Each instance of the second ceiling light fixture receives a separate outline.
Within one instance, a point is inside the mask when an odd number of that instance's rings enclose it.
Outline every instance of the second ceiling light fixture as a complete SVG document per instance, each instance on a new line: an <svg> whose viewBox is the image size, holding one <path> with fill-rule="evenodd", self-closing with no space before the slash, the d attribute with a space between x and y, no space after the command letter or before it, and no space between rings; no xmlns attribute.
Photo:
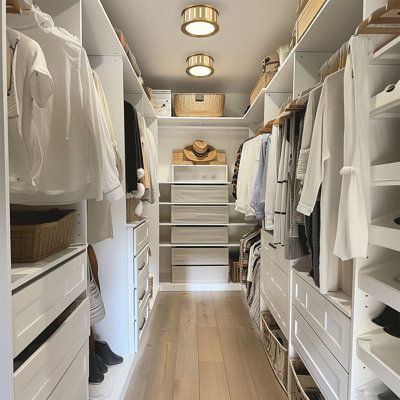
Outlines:
<svg viewBox="0 0 400 400"><path fill-rule="evenodd" d="M211 6L199 4L201 5L195 5L185 8L182 12L182 22L181 29L183 33L193 37L208 37L216 34L219 30L218 20L219 14L217 10ZM211 75L214 73L213 58L207 54L197 53L187 58L186 63L187 65L186 72L189 76L196 77L206 77Z"/></svg>

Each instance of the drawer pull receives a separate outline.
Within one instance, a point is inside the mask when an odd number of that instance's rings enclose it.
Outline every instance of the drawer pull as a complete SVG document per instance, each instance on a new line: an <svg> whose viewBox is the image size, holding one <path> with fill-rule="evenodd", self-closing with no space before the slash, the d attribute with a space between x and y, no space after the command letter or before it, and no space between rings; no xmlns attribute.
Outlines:
<svg viewBox="0 0 400 400"><path fill-rule="evenodd" d="M139 299L139 301L142 301L144 298L147 292L145 289L142 295Z"/></svg>
<svg viewBox="0 0 400 400"><path fill-rule="evenodd" d="M269 246L274 249L276 250L277 249L276 245L272 244L274 243L269 242Z"/></svg>
<svg viewBox="0 0 400 400"><path fill-rule="evenodd" d="M143 321L139 329L139 331L142 331L146 322L146 316L145 318L144 316Z"/></svg>
<svg viewBox="0 0 400 400"><path fill-rule="evenodd" d="M146 267L147 263L147 262L146 260L138 270L141 271Z"/></svg>

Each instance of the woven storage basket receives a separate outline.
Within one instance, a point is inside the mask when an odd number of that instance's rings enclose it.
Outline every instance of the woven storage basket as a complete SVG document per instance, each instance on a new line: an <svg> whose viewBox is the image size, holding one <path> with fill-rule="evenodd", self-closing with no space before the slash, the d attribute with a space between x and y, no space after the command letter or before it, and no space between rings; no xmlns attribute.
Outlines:
<svg viewBox="0 0 400 400"><path fill-rule="evenodd" d="M318 388L316 384L301 360L299 359L291 359L290 362L290 400L324 400L324 397Z"/></svg>
<svg viewBox="0 0 400 400"><path fill-rule="evenodd" d="M279 327L269 311L262 313L262 339L269 362L278 380L286 391L288 387L288 356L287 341Z"/></svg>
<svg viewBox="0 0 400 400"><path fill-rule="evenodd" d="M139 199L131 197L131 198L126 199L127 219L127 223L134 222L140 220L140 216L136 212L136 208L141 201L141 199Z"/></svg>
<svg viewBox="0 0 400 400"><path fill-rule="evenodd" d="M174 94L174 105L175 115L179 117L222 117L224 113L225 99L225 94L182 94Z"/></svg>
<svg viewBox="0 0 400 400"><path fill-rule="evenodd" d="M250 104L253 104L262 89L268 86L277 71L277 68L276 70L267 72L261 74L257 82L257 83L251 93L250 98Z"/></svg>
<svg viewBox="0 0 400 400"><path fill-rule="evenodd" d="M11 257L13 263L29 263L38 261L50 255L67 248L71 243L73 225L76 214L76 210L63 210L54 209L45 211L20 211L11 213Z"/></svg>

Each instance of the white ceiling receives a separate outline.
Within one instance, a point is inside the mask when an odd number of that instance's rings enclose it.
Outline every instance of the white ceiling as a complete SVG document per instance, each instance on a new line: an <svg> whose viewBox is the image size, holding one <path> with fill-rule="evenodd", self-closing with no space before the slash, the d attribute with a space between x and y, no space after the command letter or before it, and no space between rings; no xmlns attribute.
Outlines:
<svg viewBox="0 0 400 400"><path fill-rule="evenodd" d="M297 0L213 0L209 3L217 8L220 14L219 22L220 30L217 35L207 38L194 38L184 35L180 29L181 11L187 6L193 4L190 0L101 0L114 26L123 31L136 57L147 86L160 89L172 89L176 91L218 91L236 93L250 92L261 71L261 62L264 57L273 52L281 45L289 42L295 19ZM190 78L185 73L185 63L187 56L197 52L205 52L215 59L215 74L207 78Z"/></svg>

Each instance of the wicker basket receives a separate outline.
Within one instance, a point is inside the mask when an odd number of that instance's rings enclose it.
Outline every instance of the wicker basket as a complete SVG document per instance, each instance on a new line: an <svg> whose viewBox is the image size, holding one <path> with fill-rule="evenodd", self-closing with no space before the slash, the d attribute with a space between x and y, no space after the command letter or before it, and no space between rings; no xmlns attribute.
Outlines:
<svg viewBox="0 0 400 400"><path fill-rule="evenodd" d="M250 104L252 105L263 88L267 87L276 73L277 69L273 71L269 71L261 74L257 82L257 83L251 93L250 98Z"/></svg>
<svg viewBox="0 0 400 400"><path fill-rule="evenodd" d="M287 391L288 385L288 348L287 341L279 327L269 311L267 311L262 314L262 338L268 360L278 380L284 389Z"/></svg>
<svg viewBox="0 0 400 400"><path fill-rule="evenodd" d="M324 400L324 397L318 388L316 384L301 360L299 359L291 359L290 362L290 400Z"/></svg>
<svg viewBox="0 0 400 400"><path fill-rule="evenodd" d="M76 210L63 210L54 209L45 211L19 211L11 213L11 257L13 263L29 263L36 262L50 255L67 248L71 243L73 225L76 214Z"/></svg>
<svg viewBox="0 0 400 400"><path fill-rule="evenodd" d="M225 99L225 94L174 94L174 105L175 115L179 117L222 117L224 113Z"/></svg>
<svg viewBox="0 0 400 400"><path fill-rule="evenodd" d="M240 267L241 263L237 261L231 260L230 263L230 273L231 281L234 283L240 283Z"/></svg>
<svg viewBox="0 0 400 400"><path fill-rule="evenodd" d="M141 199L137 199L137 198L132 197L127 199L126 198L127 219L127 223L135 222L141 219L140 217L142 208L141 203Z"/></svg>

